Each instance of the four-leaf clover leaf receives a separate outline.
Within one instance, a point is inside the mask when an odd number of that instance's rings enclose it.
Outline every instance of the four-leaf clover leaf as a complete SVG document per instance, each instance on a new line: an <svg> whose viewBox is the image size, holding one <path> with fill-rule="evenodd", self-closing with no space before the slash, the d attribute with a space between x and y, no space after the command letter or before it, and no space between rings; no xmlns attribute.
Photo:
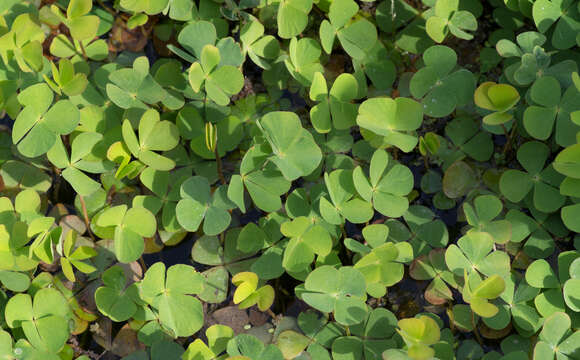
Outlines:
<svg viewBox="0 0 580 360"><path fill-rule="evenodd" d="M212 195L210 185L206 177L198 176L193 176L183 182L180 189L181 199L177 204L175 211L177 220L181 226L188 231L194 232L197 231L202 221L204 221L203 228L204 233L208 235L215 235L224 231L229 225L231 220L231 216L228 210L232 208L231 203L227 197L226 190L224 186L218 188Z"/></svg>
<svg viewBox="0 0 580 360"><path fill-rule="evenodd" d="M144 237L151 237L155 234L157 226L155 217L151 212L144 208L140 207L133 207L128 209L127 205L118 205L109 208L100 213L96 221L96 225L100 227L109 227L114 228L114 249L116 257L120 262L127 263L137 260L143 253L145 249Z"/></svg>
<svg viewBox="0 0 580 360"><path fill-rule="evenodd" d="M327 313L333 312L337 322L343 325L348 326L359 324L364 320L367 314L365 279L361 272L351 267L346 266L338 269L327 265L319 267L309 274L299 295L308 304L318 310Z"/></svg>
<svg viewBox="0 0 580 360"><path fill-rule="evenodd" d="M200 56L200 62L194 62L190 67L188 76L189 82L195 92L199 92L204 85L207 96L217 104L223 106L228 105L230 101L230 97L238 93L242 88L244 84L244 77L241 71L237 67L230 65L220 65L221 57L219 48L208 44L203 47Z"/></svg>
<svg viewBox="0 0 580 360"><path fill-rule="evenodd" d="M533 189L533 205L537 210L548 213L556 211L565 203L566 197L560 194L558 188L564 177L556 172L551 164L544 168L545 164L550 152L548 147L543 143L535 141L529 141L520 146L517 152L517 159L525 171L510 169L504 172L501 177L499 183L499 188L502 194L509 200L516 203L522 201Z"/></svg>
<svg viewBox="0 0 580 360"><path fill-rule="evenodd" d="M202 327L204 318L202 304L197 298L191 296L202 292L204 287L204 277L191 266L181 264L173 265L166 270L164 263L158 262L148 269L139 287L140 298L157 311L161 325L175 337L187 337L193 335Z"/></svg>
<svg viewBox="0 0 580 360"><path fill-rule="evenodd" d="M310 116L313 126L318 133L327 133L331 131L333 127L339 130L348 129L355 124L357 113L357 105L350 102L357 97L358 87L357 82L353 75L346 73L339 75L334 82L329 92L324 76L319 72L315 72L310 90L310 99L319 103L310 109Z"/></svg>
<svg viewBox="0 0 580 360"><path fill-rule="evenodd" d="M405 166L395 162L389 163L389 155L383 150L380 149L375 151L371 159L369 173L369 178L366 177L361 167L357 167L353 172L353 177L354 185L362 198L368 202L372 202L375 209L385 216L394 217L400 217L406 212L409 206L409 202L407 196L413 188L413 175L409 169Z"/></svg>
<svg viewBox="0 0 580 360"><path fill-rule="evenodd" d="M22 91L18 96L18 101L25 106L16 119L12 133L12 140L17 146L19 152L24 156L33 158L46 153L52 148L56 141L58 136L71 133L78 126L80 119L80 113L78 108L69 100L60 100L53 104L54 94L47 84L41 83L29 87Z"/></svg>

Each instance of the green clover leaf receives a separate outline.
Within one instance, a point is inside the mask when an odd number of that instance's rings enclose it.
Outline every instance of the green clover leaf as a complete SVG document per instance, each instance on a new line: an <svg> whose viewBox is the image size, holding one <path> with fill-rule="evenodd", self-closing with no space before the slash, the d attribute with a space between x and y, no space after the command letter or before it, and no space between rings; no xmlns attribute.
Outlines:
<svg viewBox="0 0 580 360"><path fill-rule="evenodd" d="M127 280L123 269L119 266L112 266L103 273L102 278L104 286L99 287L95 293L95 301L99 311L114 321L119 322L125 321L132 317L137 310L138 293L138 289L135 283L131 284L127 284Z"/></svg>
<svg viewBox="0 0 580 360"><path fill-rule="evenodd" d="M469 40L473 39L473 35L468 32L477 30L477 21L475 17L471 12L464 10L459 10L459 0L444 0L435 2L435 14L427 19L426 24L426 29L427 33L432 39L438 43L443 42L449 32L460 39Z"/></svg>
<svg viewBox="0 0 580 360"><path fill-rule="evenodd" d="M508 276L511 267L509 256L504 251L493 250L494 242L490 234L483 232L471 232L462 237L458 240L457 245L453 244L448 247L445 254L445 260L448 267L455 275L462 276L465 271L470 274L473 272L479 272L488 276L498 275L503 276Z"/></svg>
<svg viewBox="0 0 580 360"><path fill-rule="evenodd" d="M332 240L327 230L320 225L314 223L309 219L305 217L298 217L293 220L282 224L280 230L282 234L290 239L286 247L282 261L282 265L287 271L297 273L306 270L313 261L315 255L324 256L328 255L332 248Z"/></svg>
<svg viewBox="0 0 580 360"><path fill-rule="evenodd" d="M499 199L492 195L482 195L475 198L473 207L467 202L463 204L463 208L467 221L472 227L468 232L484 232L490 234L493 238L495 242L501 244L506 243L511 240L512 224L507 220L493 220L499 216L503 208L503 205Z"/></svg>
<svg viewBox="0 0 580 360"><path fill-rule="evenodd" d="M554 25L552 36L552 45L557 49L566 49L570 48L576 44L576 37L580 29L580 22L577 20L580 14L576 3L567 1L559 1L539 0L533 4L532 11L534 21L539 31L544 33Z"/></svg>
<svg viewBox="0 0 580 360"><path fill-rule="evenodd" d="M301 33L306 27L308 23L308 15L313 5L312 0L282 0L279 5L277 13L278 35L279 36L284 39L289 39Z"/></svg>
<svg viewBox="0 0 580 360"><path fill-rule="evenodd" d="M435 45L426 50L423 54L423 61L425 66L415 73L411 79L410 86L410 91L414 98L421 99L424 113L433 117L443 117L449 115L458 106L462 106L471 102L471 94L473 94L475 86L475 80L472 73L467 70L461 68L453 71L456 67L457 63L457 56L454 50L446 46L439 45Z"/></svg>
<svg viewBox="0 0 580 360"><path fill-rule="evenodd" d="M369 21L363 17L355 17L359 10L358 4L351 0L339 0L331 2L328 15L330 21L324 19L320 26L319 32L322 45L327 54L331 54L336 36L343 48L353 59L362 60L373 47L377 41L377 31L375 26Z"/></svg>
<svg viewBox="0 0 580 360"><path fill-rule="evenodd" d="M316 269L308 275L300 294L301 298L309 305L318 310L327 313L333 312L337 322L343 325L349 326L358 324L364 321L368 311L365 303L366 297L365 280L363 275L357 270L351 267L341 267L337 269L331 266L324 265Z"/></svg>
<svg viewBox="0 0 580 360"><path fill-rule="evenodd" d="M524 144L518 149L517 158L525 171L509 169L502 174L499 183L499 187L502 194L509 200L513 202L520 202L533 190L533 206L540 211L548 213L556 211L564 204L566 197L560 194L558 187L564 178L554 170L551 164L544 168L545 163L549 155L549 149L545 144L535 141L529 141Z"/></svg>
<svg viewBox="0 0 580 360"><path fill-rule="evenodd" d="M201 293L204 287L204 277L191 266L181 264L173 265L167 269L163 263L157 262L148 269L139 287L139 293L142 300L149 304L157 311L161 325L170 332L173 337L185 337L193 335L202 327L204 319L202 306L200 301L192 296Z"/></svg>
<svg viewBox="0 0 580 360"><path fill-rule="evenodd" d="M223 186L218 188L212 196L209 182L206 177L198 176L193 176L183 182L180 191L181 198L175 208L177 220L182 227L188 231L194 232L197 231L202 221L204 221L203 228L204 233L208 235L216 235L224 231L229 225L231 220L231 216L228 211L232 207L230 202L226 195L226 188Z"/></svg>
<svg viewBox="0 0 580 360"><path fill-rule="evenodd" d="M369 221L372 217L374 213L371 203L356 196L356 190L352 170L338 169L329 174L325 172L324 179L330 200L329 202L326 197L320 197L320 212L324 220L329 223L335 225L340 225L344 223L346 219L353 223L363 223Z"/></svg>
<svg viewBox="0 0 580 360"><path fill-rule="evenodd" d="M410 266L409 273L412 278L418 280L431 280L425 291L424 295L426 300L435 305L443 304L450 300L453 300L453 295L449 287L450 286L457 289L459 277L455 274L449 271L445 262L445 249L433 249L427 254L416 258Z"/></svg>
<svg viewBox="0 0 580 360"><path fill-rule="evenodd" d="M100 227L111 228L114 232L114 251L117 258L120 262L127 263L137 260L143 253L145 248L144 237L151 237L155 234L157 223L154 215L145 208L135 207L127 209L127 205L117 205L109 208L100 213L96 221L96 225Z"/></svg>
<svg viewBox="0 0 580 360"><path fill-rule="evenodd" d="M365 100L359 107L358 115L356 121L359 126L381 137L381 142L390 145L395 146L405 152L409 152L416 146L418 141L416 135L408 134L421 126L423 115L421 105L412 99L399 97L395 99L387 98L373 98Z"/></svg>
<svg viewBox="0 0 580 360"><path fill-rule="evenodd" d="M375 151L371 159L369 172L370 180L365 176L361 167L357 167L353 172L353 183L357 191L364 200L372 203L375 209L385 216L394 217L400 217L407 211L409 203L407 196L413 188L413 176L410 170L406 167L395 162L389 164L389 155L383 150L380 149Z"/></svg>
<svg viewBox="0 0 580 360"><path fill-rule="evenodd" d="M162 171L167 171L175 168L175 161L165 156L160 155L154 151L169 151L176 147L179 141L179 130L175 124L167 120L160 120L160 116L158 112L152 108L143 113L139 121L138 130L139 137L136 136L131 123L128 119L124 120L122 127L122 134L124 142L133 156L154 169Z"/></svg>
<svg viewBox="0 0 580 360"><path fill-rule="evenodd" d="M289 46L289 57L283 61L288 71L294 79L304 86L310 86L314 78L314 74L318 72L323 73L325 68L320 64L321 48L317 41L311 38L306 37L298 40L295 38L291 38Z"/></svg>
<svg viewBox="0 0 580 360"><path fill-rule="evenodd" d="M272 149L273 155L269 158L278 168L287 180L292 181L300 177L308 175L316 169L322 160L322 154L320 149L314 140L312 134L302 127L300 120L295 113L280 111L275 111L267 114L257 123L264 136Z"/></svg>
<svg viewBox="0 0 580 360"><path fill-rule="evenodd" d="M191 86L196 93L204 86L207 96L217 104L224 106L228 105L230 101L230 97L236 94L242 89L244 82L244 78L242 73L237 67L230 65L224 65L218 66L221 61L220 49L212 45L205 45L202 50L200 56L201 62L195 62L190 66L188 79Z"/></svg>
<svg viewBox="0 0 580 360"><path fill-rule="evenodd" d="M329 133L333 127L339 130L348 129L355 124L357 113L357 105L350 102L357 97L358 86L356 79L350 74L345 73L338 76L331 88L329 93L324 76L319 72L315 72L310 90L310 100L320 102L311 108L310 113L311 122L316 131L320 133Z"/></svg>
<svg viewBox="0 0 580 360"><path fill-rule="evenodd" d="M47 352L56 353L61 350L70 335L69 330L70 309L65 299L58 290L50 288L39 289L35 294L33 299L29 294L17 294L10 298L6 306L5 314L7 325L11 328L21 328L29 342L36 348Z"/></svg>
<svg viewBox="0 0 580 360"><path fill-rule="evenodd" d="M12 138L18 149L25 157L36 157L46 153L53 147L57 140L58 136L71 133L77 126L80 120L80 113L78 108L69 100L61 100L52 105L54 97L53 93L46 84L41 83L29 87L20 93L18 97L21 104L25 106L16 119L12 133Z"/></svg>

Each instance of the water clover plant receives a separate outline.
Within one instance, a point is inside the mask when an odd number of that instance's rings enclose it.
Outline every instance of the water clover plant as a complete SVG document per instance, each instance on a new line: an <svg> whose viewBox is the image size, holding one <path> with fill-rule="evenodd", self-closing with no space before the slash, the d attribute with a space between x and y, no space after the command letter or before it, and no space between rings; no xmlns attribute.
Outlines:
<svg viewBox="0 0 580 360"><path fill-rule="evenodd" d="M14 124L14 128L12 134L12 139L22 154L28 157L36 157L44 154L48 152L56 142L58 136L71 133L78 126L80 119L80 113L78 108L69 100L60 100L53 104L54 98L54 94L48 85L41 83L28 87L26 91L19 94L20 102L24 108L19 114Z"/></svg>
<svg viewBox="0 0 580 360"><path fill-rule="evenodd" d="M199 176L192 176L183 182L180 189L181 198L176 206L176 217L179 224L189 231L196 231L199 227L202 221L204 221L203 230L209 235L215 235L221 233L229 224L231 220L231 215L227 212L230 203L226 196L224 187L222 187L212 195L209 183L206 178Z"/></svg>
<svg viewBox="0 0 580 360"><path fill-rule="evenodd" d="M270 35L265 35L265 27L256 19L255 19L246 23L240 32L240 37L244 50L252 61L257 65L266 70L270 68L269 62L275 59L279 55L280 45L274 36Z"/></svg>
<svg viewBox="0 0 580 360"><path fill-rule="evenodd" d="M98 288L95 293L95 300L97 308L104 314L114 321L120 322L125 321L132 317L137 310L138 294L138 289L135 283L128 285L124 270L119 266L113 266L103 272L102 279L103 285Z"/></svg>
<svg viewBox="0 0 580 360"><path fill-rule="evenodd" d="M350 128L355 122L358 107L350 102L357 97L358 88L358 84L355 78L350 74L341 74L334 82L329 92L324 76L318 72L314 74L312 85L310 89L310 100L320 102L310 110L310 115L313 126L317 132L324 133L331 131L332 127L341 130Z"/></svg>
<svg viewBox="0 0 580 360"><path fill-rule="evenodd" d="M454 50L446 46L439 45L435 45L426 50L423 55L423 61L425 66L415 73L412 77L409 85L412 96L421 100L424 114L434 117L441 117L449 115L457 106L465 105L471 101L467 96L473 94L475 83L473 76L470 72L462 68L456 69L457 61L457 55Z"/></svg>
<svg viewBox="0 0 580 360"><path fill-rule="evenodd" d="M58 16L69 29L74 40L79 41L95 38L100 24L100 19L98 16L90 14L92 7L92 1L88 0L73 0L69 2L66 12L66 17L62 15L58 7L57 6L51 7L52 12Z"/></svg>
<svg viewBox="0 0 580 360"><path fill-rule="evenodd" d="M286 179L291 181L303 176L309 175L317 168L322 158L321 150L314 141L312 134L303 128L298 117L293 113L279 111L281 112L271 112L264 116L257 124L271 148L272 155L270 159L278 168Z"/></svg>
<svg viewBox="0 0 580 360"><path fill-rule="evenodd" d="M69 156L61 138L57 138L55 143L52 148L48 151L47 156L56 167L62 169L61 176L68 181L76 192L83 196L89 195L101 188L101 185L86 174L82 170L92 173L98 173L105 170L105 166L100 166L95 162L85 159L102 139L101 133L84 132L75 137L71 144L71 155Z"/></svg>
<svg viewBox="0 0 580 360"><path fill-rule="evenodd" d="M568 315L561 312L557 312L545 320L544 325L540 334L540 339L534 348L534 359L546 358L547 359L553 359L559 357L577 353L577 349L575 343L578 337L577 332L570 331L571 321Z"/></svg>
<svg viewBox="0 0 580 360"><path fill-rule="evenodd" d="M74 66L70 60L66 59L62 59L59 63L58 68L52 63L52 71L53 81L44 74L44 78L47 84L51 87L53 91L60 95L61 92L68 96L73 96L82 94L86 89L88 82L86 74L75 71Z"/></svg>
<svg viewBox="0 0 580 360"><path fill-rule="evenodd" d="M518 202L523 200L528 194L532 194L533 201L533 205L537 210L548 213L556 211L564 204L566 197L560 194L558 189L560 182L564 179L550 165L544 168L549 152L548 148L545 144L535 141L531 141L522 145L517 152L517 159L525 171L509 169L502 174L499 183L499 187L502 194L509 200L513 202Z"/></svg>
<svg viewBox="0 0 580 360"><path fill-rule="evenodd" d="M425 298L431 303L437 305L453 299L453 295L449 287L458 288L458 276L449 271L445 263L445 255L443 249L433 249L428 255L424 255L415 259L410 268L410 276L417 280L431 280L425 291Z"/></svg>
<svg viewBox="0 0 580 360"><path fill-rule="evenodd" d="M237 288L234 294L234 303L238 304L241 309L250 307L256 304L258 308L263 311L267 310L272 305L274 298L274 290L270 285L266 285L259 288L257 287L258 283L258 278L255 273L247 272L241 272L232 277L232 283L237 286Z"/></svg>
<svg viewBox="0 0 580 360"><path fill-rule="evenodd" d="M11 23L10 27L3 25L2 37L0 39L2 45L2 49L0 53L5 63L15 60L19 70L26 72L40 72L44 66L42 43L44 42L46 36L42 30L41 25L37 17L32 14L26 12L17 16Z"/></svg>
<svg viewBox="0 0 580 360"><path fill-rule="evenodd" d="M319 61L322 51L319 44L313 39L309 38L297 39L293 37L290 42L288 52L288 57L284 61L287 70L292 77L301 84L305 86L310 85L316 72L323 72L324 70Z"/></svg>
<svg viewBox="0 0 580 360"><path fill-rule="evenodd" d="M385 216L396 217L403 215L408 208L408 200L405 196L411 191L413 184L412 174L409 169L400 164L395 164L389 167L389 158L387 154L384 150L376 150L371 159L369 172L370 178L370 183L365 176L361 168L357 167L353 173L353 179L354 185L361 196L367 201L372 201L374 208Z"/></svg>
<svg viewBox="0 0 580 360"><path fill-rule="evenodd" d="M154 152L155 151L168 151L172 149L177 145L178 139L178 130L174 123L165 120L161 120L158 112L153 109L149 109L140 117L138 128L138 137L136 136L131 123L128 119L123 121L122 130L123 140L132 155L145 164L157 170L170 170L175 166L175 162L171 159Z"/></svg>
<svg viewBox="0 0 580 360"><path fill-rule="evenodd" d="M520 96L516 88L508 84L497 84L493 82L485 82L478 87L474 94L474 101L476 105L482 108L494 112L483 117L483 122L489 125L497 125L505 123L509 121L514 117L508 111L516 105L520 98Z"/></svg>
<svg viewBox="0 0 580 360"><path fill-rule="evenodd" d="M496 331L503 329L511 322L519 334L526 337L537 332L541 327L544 319L539 315L532 301L538 294L539 290L527 284L524 277L518 274L513 273L508 277L504 277L505 285L505 289L498 299L493 302L498 307L498 312L493 317L483 317L483 323Z"/></svg>
<svg viewBox="0 0 580 360"><path fill-rule="evenodd" d="M575 86L571 86L563 91L558 80L552 76L543 76L535 81L530 89L530 97L534 105L532 105L526 108L523 119L526 131L534 138L540 140L545 140L550 137L555 128L555 138L558 144L562 146L568 146L576 143L575 136L577 125L572 122L570 114L577 110L576 99L580 98L580 94Z"/></svg>
<svg viewBox="0 0 580 360"><path fill-rule="evenodd" d="M394 314L386 309L379 308L373 310L368 313L368 317L359 325L352 327L350 336L342 336L337 338L333 341L331 350L333 358L337 358L346 352L351 352L360 358L375 358L394 345L394 337L396 329L396 318Z"/></svg>
<svg viewBox="0 0 580 360"><path fill-rule="evenodd" d="M10 299L6 305L5 311L6 315L6 324L11 328L21 328L26 338L34 348L54 354L58 353L67 340L69 335L68 322L70 316L70 310L63 295L58 290L49 288L38 289L32 298L29 294L18 294Z"/></svg>
<svg viewBox="0 0 580 360"><path fill-rule="evenodd" d="M409 262L413 255L411 246L407 243L401 243L395 244L388 242L374 248L355 263L354 268L358 270L364 275L367 286L367 292L374 297L382 297L386 292L386 288L397 283L402 279L404 270L403 263Z"/></svg>
<svg viewBox="0 0 580 360"><path fill-rule="evenodd" d="M173 337L184 336L190 336L199 330L203 324L203 314L201 302L190 295L199 294L203 289L204 284L203 277L193 267L181 264L174 265L168 268L161 263L157 263L148 269L142 281L139 285L139 297L153 308L157 313L161 326L170 332Z"/></svg>
<svg viewBox="0 0 580 360"><path fill-rule="evenodd" d="M439 341L440 337L440 331L439 326L433 318L423 315L419 317L399 320L397 330L405 342L409 356L414 359L424 359L431 358L435 353L433 349L429 347Z"/></svg>
<svg viewBox="0 0 580 360"><path fill-rule="evenodd" d="M406 226L400 221L393 219L389 219L386 223L389 227L389 240L396 242L409 242L413 248L415 258L426 254L433 248L443 248L448 244L449 238L449 234L447 228L441 219L436 219L436 214L430 209L424 206L418 205L411 205L403 216Z"/></svg>
<svg viewBox="0 0 580 360"><path fill-rule="evenodd" d="M131 68L119 68L109 74L110 82L106 82L106 93L110 100L116 105L121 108L126 109L136 108L147 109L146 104L154 104L163 101L166 96L165 92L149 73L150 67L150 63L146 57L138 57L133 63Z"/></svg>
<svg viewBox="0 0 580 360"><path fill-rule="evenodd" d="M435 3L435 14L427 19L426 24L426 30L428 35L435 41L440 44L442 42L450 31L456 37L467 40L471 40L474 36L467 31L475 31L477 28L477 21L474 15L470 12L466 10L459 10L459 0L444 0Z"/></svg>
<svg viewBox="0 0 580 360"><path fill-rule="evenodd" d="M142 254L145 248L144 237L152 237L156 231L156 221L154 215L146 209L141 207L136 207L128 208L127 205L118 205L107 209L100 213L96 225L102 228L107 228L114 233L114 248L116 257L119 261L127 263L137 260Z"/></svg>
<svg viewBox="0 0 580 360"><path fill-rule="evenodd" d="M62 244L62 250L60 259L60 263L63 273L69 281L74 282L76 278L73 269L75 268L81 272L81 273L90 274L96 271L95 267L83 261L94 257L98 254L94 249L88 246L77 245L77 233L73 230L69 230Z"/></svg>
<svg viewBox="0 0 580 360"><path fill-rule="evenodd" d="M358 4L351 0L340 0L331 2L328 13L329 20L323 20L320 26L320 41L326 53L331 54L336 37L338 38L344 51L354 59L362 60L375 44L377 40L377 31L373 24L363 17L356 18L355 16L359 10Z"/></svg>
<svg viewBox="0 0 580 360"><path fill-rule="evenodd" d="M335 318L338 323L346 326L358 324L362 322L366 316L368 310L365 303L366 296L365 281L361 272L351 267L342 267L338 270L330 266L326 265L318 268L309 274L299 295L304 301L316 309L328 313L333 312Z"/></svg>
<svg viewBox="0 0 580 360"><path fill-rule="evenodd" d="M471 273L475 276L468 276L465 270L465 282L463 294L465 301L469 303L473 312L485 318L488 317L492 317L497 314L499 310L496 305L489 302L490 299L494 299L500 296L505 289L505 282L503 278L497 275L493 275L482 281L476 273Z"/></svg>
<svg viewBox="0 0 580 360"><path fill-rule="evenodd" d="M305 271L314 260L314 255L325 256L329 254L332 248L332 240L329 233L323 226L312 223L307 217L297 217L291 221L283 223L279 230L282 234L290 239L284 253L282 265L288 272L298 272Z"/></svg>
<svg viewBox="0 0 580 360"><path fill-rule="evenodd" d="M575 34L577 37L578 23L577 19L579 10L576 3L570 2L556 2L543 0L533 4L532 13L534 22L541 33L545 33L551 27L555 24L554 30L552 36L552 45L558 49L567 49L577 44Z"/></svg>
<svg viewBox="0 0 580 360"><path fill-rule="evenodd" d="M532 286L539 289L545 289L534 298L534 302L539 314L546 317L558 311L564 312L567 306L571 306L573 311L578 308L577 304L578 298L577 290L573 286L576 282L576 270L577 262L574 266L574 260L580 256L576 251L562 252L558 257L558 274L556 274L547 261L543 259L539 259L530 264L526 272L526 281Z"/></svg>
<svg viewBox="0 0 580 360"><path fill-rule="evenodd" d="M360 106L356 122L360 127L367 130L373 134L379 136L378 142L387 145L395 146L405 152L410 152L417 144L418 140L416 136L407 133L415 130L421 125L423 112L420 105L414 100L407 98L398 98L394 99L386 98L374 98L365 100Z"/></svg>
<svg viewBox="0 0 580 360"><path fill-rule="evenodd" d="M448 267L451 271L459 276L463 275L464 271L484 274L489 276L498 274L503 275L509 274L510 266L510 261L509 256L505 252L493 249L494 245L493 237L489 233L483 232L471 232L460 238L456 245L454 244L448 246L445 255L445 259Z"/></svg>
<svg viewBox="0 0 580 360"><path fill-rule="evenodd" d="M236 94L243 88L243 75L237 68L231 65L227 65L219 66L221 60L220 49L210 44L203 46L200 56L200 62L195 62L190 66L188 79L191 86L195 92L199 92L203 85L208 97L219 105L227 105L231 96Z"/></svg>
<svg viewBox="0 0 580 360"><path fill-rule="evenodd" d="M502 211L503 206L500 200L496 197L492 195L481 195L474 200L474 204L473 208L469 203L464 203L463 208L468 224L472 226L468 233L471 232L476 233L481 232L486 233L491 235L496 243L506 243L511 239L512 225L508 220L494 220Z"/></svg>
<svg viewBox="0 0 580 360"><path fill-rule="evenodd" d="M455 161L463 158L464 154L478 161L485 161L489 160L494 151L491 136L488 132L480 131L481 123L473 118L459 117L447 124L445 128L445 134L451 141L451 143L460 151L449 151L449 160L447 160L447 154L444 154L445 150L442 144L436 154L444 158L442 159L450 165Z"/></svg>
<svg viewBox="0 0 580 360"><path fill-rule="evenodd" d="M580 3L576 0L425 0L421 1L285 0L4 0L0 2L0 310L0 359L87 360L102 358L131 360L304 359L327 360L580 359L580 75Z"/></svg>
<svg viewBox="0 0 580 360"><path fill-rule="evenodd" d="M340 225L344 223L345 219L353 223L363 223L369 221L374 213L371 204L356 196L356 189L353 179L353 172L350 170L338 169L329 174L325 173L324 178L330 201L325 197L320 198L320 212L324 220L331 224Z"/></svg>

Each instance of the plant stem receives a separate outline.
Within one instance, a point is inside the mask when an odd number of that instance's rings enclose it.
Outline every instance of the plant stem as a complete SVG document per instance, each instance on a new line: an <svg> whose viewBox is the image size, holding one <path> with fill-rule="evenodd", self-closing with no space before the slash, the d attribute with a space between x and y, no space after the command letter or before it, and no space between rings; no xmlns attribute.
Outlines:
<svg viewBox="0 0 580 360"><path fill-rule="evenodd" d="M106 202L107 204L111 204L113 197L115 193L115 185L113 184L108 191L106 195Z"/></svg>
<svg viewBox="0 0 580 360"><path fill-rule="evenodd" d="M147 271L147 267L142 256L139 258L139 262L143 270L143 272L146 272Z"/></svg>
<svg viewBox="0 0 580 360"><path fill-rule="evenodd" d="M454 316L453 312L452 311L449 307L447 307L446 312L449 318L449 322L450 328L453 333L455 333Z"/></svg>
<svg viewBox="0 0 580 360"><path fill-rule="evenodd" d="M53 195L54 201L55 203L58 202L58 195L60 191L61 175L61 171L57 167L53 165L53 169L56 175L55 180Z"/></svg>
<svg viewBox="0 0 580 360"><path fill-rule="evenodd" d="M101 7L112 15L115 16L118 14L104 3L102 0L97 0L97 2Z"/></svg>
<svg viewBox="0 0 580 360"><path fill-rule="evenodd" d="M506 143L507 141L508 136L509 138L509 133L507 129L503 123L501 124L500 125L504 132L504 134L506 138Z"/></svg>
<svg viewBox="0 0 580 360"><path fill-rule="evenodd" d="M83 213L85 223L87 230L88 233L93 241L95 241L95 238L90 228L90 224L85 202L83 196L79 194L79 198L81 205L81 206Z"/></svg>
<svg viewBox="0 0 580 360"><path fill-rule="evenodd" d="M82 52L83 56L83 57L85 61L88 60L88 57L85 49L83 43L82 45L82 41L80 41L78 42Z"/></svg>
<svg viewBox="0 0 580 360"><path fill-rule="evenodd" d="M482 345L483 342L480 336L475 323L475 316L473 311L471 311L471 317L473 329L473 331L477 340L480 345Z"/></svg>
<svg viewBox="0 0 580 360"><path fill-rule="evenodd" d="M266 311L270 317L274 320L277 318L276 314L274 313L273 312L271 309L267 309Z"/></svg>
<svg viewBox="0 0 580 360"><path fill-rule="evenodd" d="M218 175L220 180L223 185L225 185L228 183L227 182L223 173L223 171L221 157L219 156L217 142L215 148L214 152L216 157L217 169Z"/></svg>
<svg viewBox="0 0 580 360"><path fill-rule="evenodd" d="M340 225L341 232L343 236L343 239L346 239L347 238L347 234L346 232L343 224Z"/></svg>
<svg viewBox="0 0 580 360"><path fill-rule="evenodd" d="M514 121L511 131L506 141L506 143L504 146L502 153L505 154L510 146L511 146L511 143L515 134L515 131L517 127L517 122ZM505 131L505 126L504 129Z"/></svg>

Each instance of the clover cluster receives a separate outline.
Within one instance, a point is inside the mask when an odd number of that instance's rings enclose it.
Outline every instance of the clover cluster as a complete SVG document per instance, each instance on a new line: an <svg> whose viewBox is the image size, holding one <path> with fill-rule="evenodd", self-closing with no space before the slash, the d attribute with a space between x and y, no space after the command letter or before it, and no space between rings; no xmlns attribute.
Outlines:
<svg viewBox="0 0 580 360"><path fill-rule="evenodd" d="M28 0L1 0L0 9L0 359L67 360L125 359L130 360L285 360L405 360L454 359L519 360L580 359L580 0Z"/></svg>

